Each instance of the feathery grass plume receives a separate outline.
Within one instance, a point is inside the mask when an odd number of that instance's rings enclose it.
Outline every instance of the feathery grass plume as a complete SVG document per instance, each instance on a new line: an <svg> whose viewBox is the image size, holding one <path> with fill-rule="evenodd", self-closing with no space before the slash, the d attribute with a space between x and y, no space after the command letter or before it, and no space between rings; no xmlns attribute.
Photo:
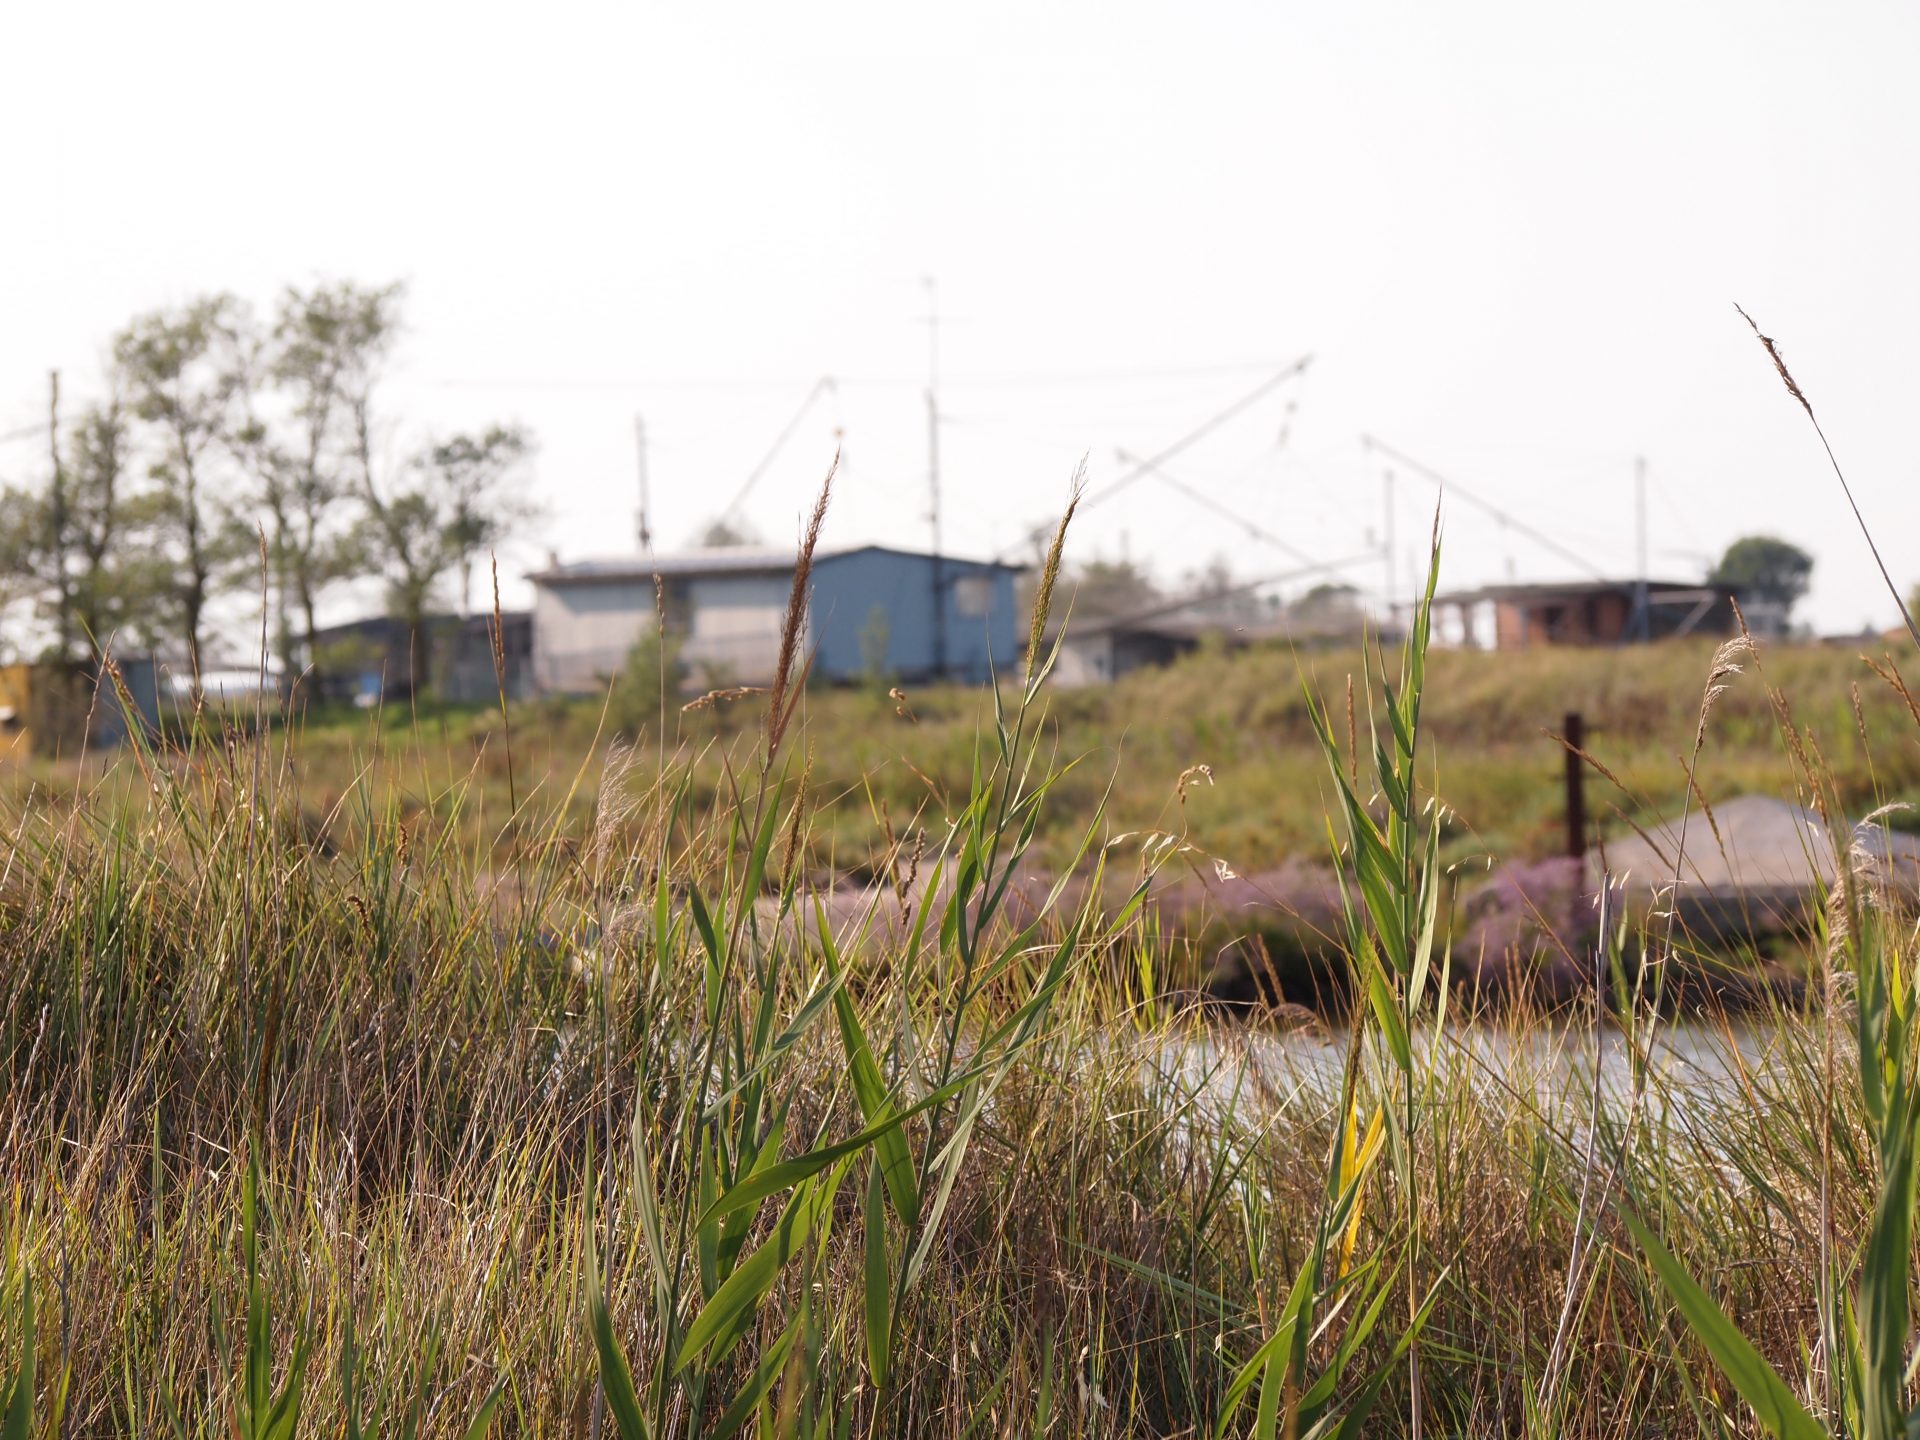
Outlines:
<svg viewBox="0 0 1920 1440"><path fill-rule="evenodd" d="M1830 444L1808 398L1787 367L1775 340L1762 332L1751 316L1736 303L1735 309L1747 323L1764 348L1791 396L1802 406L1821 443L1856 521L1905 625L1916 646L1920 646L1920 627L1892 579Z"/></svg>
<svg viewBox="0 0 1920 1440"><path fill-rule="evenodd" d="M794 702L787 694L794 681L795 662L802 643L802 632L809 601L808 587L814 554L830 500L832 486L841 456L836 451L806 527L796 561L776 665L766 729L768 761L772 759L789 724Z"/></svg>
<svg viewBox="0 0 1920 1440"><path fill-rule="evenodd" d="M1679 888L1683 880L1689 829L1697 789L1695 781L1709 718L1719 699L1727 692L1731 679L1743 672L1741 662L1754 654L1754 644L1743 627L1742 633L1722 643L1714 652L1702 691L1691 749L1684 763L1685 790L1676 834L1671 877L1661 914L1665 922L1656 949L1650 932L1648 954L1635 978L1631 1004L1637 1014L1644 996L1644 979L1650 968L1655 974L1654 1010L1658 1008L1667 972L1664 962L1673 952ZM1645 1057L1637 1049L1631 1116L1636 1112L1643 1085L1640 1077Z"/></svg>
<svg viewBox="0 0 1920 1440"><path fill-rule="evenodd" d="M1904 704L1916 724L1920 724L1920 703L1890 660L1884 666L1863 654L1862 660L1894 691Z"/></svg>
<svg viewBox="0 0 1920 1440"><path fill-rule="evenodd" d="M1754 649L1751 639L1745 634L1728 639L1715 650L1703 690L1698 715L1694 745L1696 752L1704 744L1705 730L1712 711L1721 696L1726 693L1731 679L1744 672L1741 661L1752 656Z"/></svg>
<svg viewBox="0 0 1920 1440"><path fill-rule="evenodd" d="M1051 609L1054 590L1061 570L1063 550L1068 527L1083 496L1086 484L1086 471L1084 457L1076 469L1070 485L1069 502L1059 522L1043 563L1035 595L1028 639L1024 682L1030 687L1039 668L1044 633Z"/></svg>
<svg viewBox="0 0 1920 1440"><path fill-rule="evenodd" d="M783 841L780 875L789 881L793 875L796 856L801 853L804 832L810 781L813 773L814 755L810 745L806 751L802 771L796 789Z"/></svg>
<svg viewBox="0 0 1920 1440"><path fill-rule="evenodd" d="M1346 733L1349 761L1349 778L1354 784L1358 784L1359 749L1357 738L1357 718L1355 688L1352 673L1348 672L1345 678L1346 692Z"/></svg>
<svg viewBox="0 0 1920 1440"><path fill-rule="evenodd" d="M624 826L642 806L631 782L638 768L639 756L633 745L617 740L609 745L604 762L594 810L593 826L587 847L587 866L597 883L604 884L606 868L619 851L619 843Z"/></svg>
<svg viewBox="0 0 1920 1440"><path fill-rule="evenodd" d="M755 695L770 693L768 687L747 685L711 689L681 706L682 713L691 713L716 707L722 703L745 698Z"/></svg>

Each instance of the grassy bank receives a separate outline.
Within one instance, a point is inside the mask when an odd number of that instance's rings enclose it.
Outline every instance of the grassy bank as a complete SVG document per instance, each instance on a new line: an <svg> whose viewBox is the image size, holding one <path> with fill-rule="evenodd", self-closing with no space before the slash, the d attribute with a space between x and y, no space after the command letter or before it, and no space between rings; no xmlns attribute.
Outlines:
<svg viewBox="0 0 1920 1440"><path fill-rule="evenodd" d="M1339 701L1348 679L1365 674L1359 651L1296 653L1271 647L1194 655L1171 667L1137 672L1112 686L1053 694L1038 729L1056 762L1074 761L1036 835L1035 863L1058 870L1070 856L1087 813L1102 801L1113 833L1171 828L1245 873L1297 856L1325 856L1326 775L1310 727L1301 675ZM1700 686L1717 642L1699 640L1613 650L1435 651L1426 718L1437 760L1426 778L1450 809L1446 862L1540 858L1564 849L1562 752L1555 739L1569 710L1584 715L1589 751L1608 773L1589 771L1590 814L1611 835L1675 812L1683 794ZM722 793L728 770L747 764L766 717L764 695L685 710L678 695L664 709L621 690L612 700L552 700L498 708L394 705L382 712L332 711L296 716L276 744L290 751L289 795L311 833L328 829L368 785L407 814L461 826L465 845L494 844L508 857L507 821L519 801L578 830L591 820L595 775L611 744L630 744L643 767L688 766L695 795L709 803ZM813 814L805 852L817 874L874 872L894 840L919 828L935 839L968 791L974 747L993 722L991 695L974 688L931 689L897 700L879 692L813 687L802 702L798 737ZM1920 750L1896 740L1872 749L1868 736L1899 737L1912 720L1905 701L1862 661L1912 663L1909 646L1780 646L1766 649L1763 675L1737 682L1717 704L1712 742L1696 759L1697 782L1716 801L1744 793L1792 795L1806 788L1768 696L1769 685L1789 699L1794 721L1819 733L1825 762L1844 804L1863 814L1879 795L1920 795ZM97 762L0 769L0 793L98 805L137 777L120 765L100 795Z"/></svg>
<svg viewBox="0 0 1920 1440"><path fill-rule="evenodd" d="M1883 1195L1911 1196L1911 1157L1888 1156L1889 1094L1914 1084L1914 935L1861 889L1819 948L1840 1007L1693 1024L1723 1082L1672 1056L1656 1004L1662 969L1614 948L1616 1081L1588 1088L1600 1028L1504 1017L1504 1050L1451 1045L1433 912L1443 865L1478 848L1537 852L1553 829L1558 752L1537 730L1577 707L1601 728L1593 747L1639 804L1676 807L1692 770L1704 791L1803 792L1856 813L1914 788L1920 728L1880 681L1843 652L1785 651L1731 674L1690 763L1713 654L1420 656L1375 662L1397 680L1384 697L1350 656L1311 657L1317 710L1287 656L1207 657L1097 693L1049 696L1039 675L1010 675L1000 716L959 692L885 700L788 688L612 751L578 708L412 726L286 728L179 756L146 752L14 797L0 865L0 1054L7 1100L0 1118L0 1401L31 1352L29 1434L295 1434L496 1434L649 1435L1755 1434L1722 1352L1662 1260L1670 1249L1810 1408L1840 1417L1886 1370L1849 1366L1842 1296L1860 1295L1858 1334L1903 1333L1911 1235L1889 1235ZM1347 850L1354 1010L1303 1069L1163 1006L1165 948L1140 910L1101 898L1011 917L1004 888L1018 867L1105 868L1124 898L1189 840L1235 861L1325 845L1330 821ZM885 945L857 924L820 934L810 889L823 868L896 870L895 862L953 877L915 944ZM1362 681L1350 753L1346 674Z"/></svg>

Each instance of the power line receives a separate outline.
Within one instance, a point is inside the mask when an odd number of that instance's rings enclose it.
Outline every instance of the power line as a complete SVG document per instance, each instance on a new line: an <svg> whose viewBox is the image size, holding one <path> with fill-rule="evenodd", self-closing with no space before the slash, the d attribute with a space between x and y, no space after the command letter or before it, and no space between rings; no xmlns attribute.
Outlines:
<svg viewBox="0 0 1920 1440"><path fill-rule="evenodd" d="M1171 366L1029 372L943 377L942 388L985 388L1058 384L1092 384L1222 376L1266 372L1280 362L1267 360ZM807 382L792 376L652 376L569 379L455 377L430 378L426 383L441 388L582 390L636 388L733 389L788 389ZM925 386L925 376L875 374L836 376L836 383L843 386Z"/></svg>
<svg viewBox="0 0 1920 1440"><path fill-rule="evenodd" d="M1253 538L1276 548L1307 565L1319 564L1313 556L1258 523L1170 473L1158 462L1140 460L1122 449L1116 452L1122 462L1140 465L1161 482L1203 507L1243 528Z"/></svg>
<svg viewBox="0 0 1920 1440"><path fill-rule="evenodd" d="M831 375L823 375L816 380L801 405L780 432L760 461L756 464L719 517L723 519L733 516L743 504L821 396L833 392L837 386L837 380Z"/></svg>
<svg viewBox="0 0 1920 1440"><path fill-rule="evenodd" d="M1477 495L1423 463L1370 435L1362 435L1363 446L1371 450L1377 450L1432 483L1444 494L1449 493L1495 519L1502 525L1524 536L1595 579L1612 579L1577 551L1521 520L1505 509Z"/></svg>
<svg viewBox="0 0 1920 1440"><path fill-rule="evenodd" d="M1378 552L1368 551L1328 561L1311 561L1301 566L1242 581L1204 595L1186 595L1119 617L1122 623L1139 622L1203 606L1221 599L1247 593L1269 585L1279 584L1311 575L1333 573L1359 564L1378 561Z"/></svg>
<svg viewBox="0 0 1920 1440"><path fill-rule="evenodd" d="M0 443L10 442L36 438L46 434L49 428L47 423L43 422L38 424L23 427L0 434Z"/></svg>
<svg viewBox="0 0 1920 1440"><path fill-rule="evenodd" d="M1162 463L1175 457L1285 383L1305 371L1312 356L1303 356L1266 380L1242 397L1148 459L1137 463L1131 470L1081 501L1079 508L1084 511L1104 502L1150 473Z"/></svg>

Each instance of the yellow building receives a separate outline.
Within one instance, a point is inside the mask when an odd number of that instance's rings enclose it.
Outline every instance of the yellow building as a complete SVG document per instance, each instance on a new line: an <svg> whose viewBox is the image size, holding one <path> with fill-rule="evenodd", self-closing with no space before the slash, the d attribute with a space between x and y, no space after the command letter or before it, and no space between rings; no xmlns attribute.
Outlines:
<svg viewBox="0 0 1920 1440"><path fill-rule="evenodd" d="M130 722L125 702L131 700L131 722L151 735L160 731L159 670L153 659L137 657L120 662L121 684L96 694L96 674L89 666L37 664L0 665L0 764L23 760L31 754L47 758L75 758L90 749L110 748L126 742Z"/></svg>

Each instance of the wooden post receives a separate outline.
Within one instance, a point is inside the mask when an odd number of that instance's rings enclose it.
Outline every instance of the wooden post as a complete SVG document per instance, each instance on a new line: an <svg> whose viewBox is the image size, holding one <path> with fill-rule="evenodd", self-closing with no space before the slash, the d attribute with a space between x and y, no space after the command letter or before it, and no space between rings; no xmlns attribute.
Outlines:
<svg viewBox="0 0 1920 1440"><path fill-rule="evenodd" d="M1587 824L1584 794L1584 762L1578 752L1584 749L1584 721L1580 712L1566 712L1563 723L1563 746L1567 855L1582 858L1587 847Z"/></svg>

